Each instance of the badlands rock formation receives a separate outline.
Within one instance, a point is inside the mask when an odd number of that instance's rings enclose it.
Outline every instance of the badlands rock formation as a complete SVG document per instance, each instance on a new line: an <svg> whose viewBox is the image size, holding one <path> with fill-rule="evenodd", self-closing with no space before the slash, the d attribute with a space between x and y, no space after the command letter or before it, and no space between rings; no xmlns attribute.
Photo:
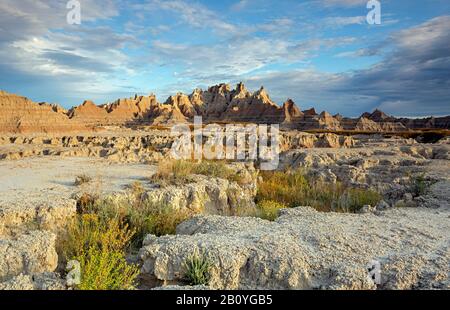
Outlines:
<svg viewBox="0 0 450 310"><path fill-rule="evenodd" d="M33 102L26 98L0 91L0 133L24 133L43 132L47 133L58 132L79 132L87 129L85 125L69 118L64 111L56 106L44 103L38 104Z"/></svg>
<svg viewBox="0 0 450 310"><path fill-rule="evenodd" d="M334 131L349 130L379 132L394 132L428 128L450 129L450 117L419 119L397 119L377 110L372 113L365 113L357 119L345 118L339 115L333 116L325 111L319 114L313 108L303 111L289 98L282 106L278 106L270 97L264 87L253 93L246 89L243 83L239 83L234 90L227 84L221 84L210 87L206 90L196 89L189 95L179 93L170 97L163 103L157 102L155 95L143 96L135 96L131 98L119 99L113 103L97 106L91 101L86 101L79 106L66 111L55 105L43 104L36 104L25 98L3 92L0 93L0 132L58 132L85 129L84 126L93 127L109 125L167 125L192 122L194 116L202 116L205 123L222 122L281 124L282 128L306 130L325 130Z"/></svg>
<svg viewBox="0 0 450 310"><path fill-rule="evenodd" d="M147 236L139 255L144 275L167 284L184 284L183 262L193 253L205 251L212 263L210 288L246 288L407 289L437 288L449 289L449 252L450 140L445 138L434 144L421 143L421 139L404 139L381 132L425 128L450 128L449 118L432 118L420 120L396 119L377 110L352 119L311 109L303 111L290 99L280 106L273 102L264 87L252 93L241 83L234 89L224 83L204 90L196 89L189 95L178 93L160 104L154 95L134 97L99 106L90 101L67 111L58 106L45 103L38 104L19 96L0 91L0 168L2 176L0 203L0 289L67 289L59 271L56 240L62 228L77 212L76 199L88 190L104 192L105 196L126 199L131 195L126 187L138 180L144 184L142 198L176 209L184 209L192 218L177 227L177 235L161 237ZM377 206L364 206L360 214L319 213L308 207L282 210L278 219L272 222L250 217L234 217L250 214L255 208L258 174L255 168L261 163L248 161L228 165L240 173L239 183L221 178L193 175L181 184L155 184L152 174L158 169L155 164L167 157L176 138L169 131L145 126L191 122L195 116L203 116L204 122L278 123L286 129L280 135L280 169L304 169L310 176L328 183L343 182L353 187L376 189L384 198ZM379 261L382 268L382 283L377 286L367 275L367 265L373 260ZM83 173L93 174L93 181L84 187L72 184L76 176ZM373 133L353 135L323 132L307 133L300 131L311 129L338 131L353 130ZM419 175L426 191L418 191L414 181ZM206 134L203 139L206 144L209 138Z"/></svg>
<svg viewBox="0 0 450 310"><path fill-rule="evenodd" d="M363 209L363 214L319 213L308 207L284 210L275 222L234 215L245 215L245 205L252 209L257 179L250 164L234 164L236 168L248 174L248 182L239 185L224 179L193 175L187 183L159 187L151 182L151 170L157 170L153 165L119 164L109 157L84 159L84 164L70 154L68 159L35 156L28 160L1 160L2 174L12 174L12 185L3 179L10 192L3 190L0 205L0 289L66 289L65 284L58 272L55 239L61 226L76 213L76 201L69 199L81 193L73 183L76 174L100 168L109 171L102 183L127 179L128 181L108 193L120 197L131 182L141 180L145 186L143 197L200 215L178 226L177 236L147 237L140 251L140 261L145 278L152 278L153 283L184 284L184 260L197 250L206 252L213 265L211 288L244 288L399 289L449 289L449 243L450 147L447 140L434 144L422 144L412 140L397 138L386 139L379 135L363 135L350 137L327 134L304 134L293 131L284 135L280 167L301 167L310 173L331 183L339 181L349 183L356 187L367 187L378 189L383 196L384 202ZM48 138L13 136L1 147L60 148L68 152L91 148L100 154L106 149L138 158L147 151L158 152L171 146L171 139L167 132L130 132L111 134L68 136ZM382 282L378 286L368 278L366 267L373 260L379 261L382 269ZM415 193L413 179L423 174L428 190L423 193ZM25 177L36 180L18 189L18 170L29 170ZM55 173L46 179L38 168L51 164ZM150 171L146 176L136 174L137 170ZM71 165L70 174L64 165Z"/></svg>
<svg viewBox="0 0 450 310"><path fill-rule="evenodd" d="M203 214L228 215L241 216L255 213L256 206L254 201L257 190L257 173L252 165L236 164L230 167L235 170L242 180L239 184L233 181L226 180L221 178L214 178L198 175L191 176L190 181L186 184L169 185L146 192L145 199L154 203L163 204L175 210L184 212L190 215Z"/></svg>
<svg viewBox="0 0 450 310"><path fill-rule="evenodd" d="M363 215L353 214L320 213L309 207L300 207L295 209L284 209L274 223L254 218L246 218L211 216L199 216L178 225L176 236L157 237L150 235L146 237L140 256L143 262L142 271L167 283L182 284L184 273L183 263L193 253L205 253L212 265L210 287L218 289L376 289L377 285L368 276L367 268L374 259L381 264L381 282L378 289L450 289L449 266L450 255L449 248L449 209L442 210L438 217L427 209L389 210L380 215L368 214Z"/></svg>
<svg viewBox="0 0 450 310"><path fill-rule="evenodd" d="M0 136L0 159L11 160L28 157L39 156L84 157L101 157L111 161L134 162L155 162L167 156L176 138L169 131L159 130L142 131L135 130L118 129L100 133L90 133L74 135L59 135L49 136L36 134L32 137L21 135L10 135ZM282 151L298 148L311 148L315 147L328 148L352 147L357 142L351 137L327 133L323 134L312 134L293 131L291 132L282 132L280 139L280 146ZM205 136L205 140L210 139Z"/></svg>

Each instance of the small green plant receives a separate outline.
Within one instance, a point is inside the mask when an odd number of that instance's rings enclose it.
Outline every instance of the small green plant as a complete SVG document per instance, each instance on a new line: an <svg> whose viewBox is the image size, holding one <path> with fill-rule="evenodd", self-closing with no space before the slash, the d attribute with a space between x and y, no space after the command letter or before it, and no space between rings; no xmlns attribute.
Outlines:
<svg viewBox="0 0 450 310"><path fill-rule="evenodd" d="M278 216L278 211L286 208L286 206L278 202L271 200L262 200L257 204L258 212L258 217L271 221L274 221Z"/></svg>
<svg viewBox="0 0 450 310"><path fill-rule="evenodd" d="M428 189L428 185L423 174L415 177L412 182L412 189L415 196L421 196L427 193Z"/></svg>
<svg viewBox="0 0 450 310"><path fill-rule="evenodd" d="M92 181L92 177L86 174L82 174L77 176L76 176L74 184L76 185L74 186L80 186L84 184L90 183Z"/></svg>
<svg viewBox="0 0 450 310"><path fill-rule="evenodd" d="M211 263L204 253L200 254L196 251L191 256L187 258L184 264L185 270L185 276L186 280L191 286L200 285L208 285L210 280L210 273Z"/></svg>

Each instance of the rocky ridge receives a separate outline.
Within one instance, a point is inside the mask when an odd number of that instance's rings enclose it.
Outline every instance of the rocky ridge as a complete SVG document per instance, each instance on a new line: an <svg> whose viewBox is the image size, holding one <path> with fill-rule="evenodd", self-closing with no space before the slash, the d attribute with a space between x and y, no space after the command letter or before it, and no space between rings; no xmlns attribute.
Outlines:
<svg viewBox="0 0 450 310"><path fill-rule="evenodd" d="M130 98L119 99L114 102L98 106L91 101L86 101L82 104L67 111L55 105L34 103L28 99L0 91L0 132L16 133L25 132L60 132L78 130L95 127L113 125L123 126L140 124L149 125L167 125L192 122L195 116L202 116L205 123L219 122L224 123L250 123L281 124L281 128L305 130L322 130L337 131L348 130L378 132L394 132L428 128L443 129L450 129L450 117L418 119L396 118L387 115L378 109L371 113L364 113L358 118L346 118L339 115L333 116L325 111L319 114L313 108L303 111L289 98L281 107L273 101L264 87L253 93L246 89L243 83L239 83L234 90L227 84L221 84L210 87L206 90L196 89L189 95L181 93L171 96L163 103L158 102L155 95L143 96L136 95Z"/></svg>
<svg viewBox="0 0 450 310"><path fill-rule="evenodd" d="M41 132L45 133L60 132L77 132L84 131L88 129L85 124L69 118L66 114L64 110L57 106L44 103L35 103L26 98L0 91L0 132L5 133L26 133Z"/></svg>

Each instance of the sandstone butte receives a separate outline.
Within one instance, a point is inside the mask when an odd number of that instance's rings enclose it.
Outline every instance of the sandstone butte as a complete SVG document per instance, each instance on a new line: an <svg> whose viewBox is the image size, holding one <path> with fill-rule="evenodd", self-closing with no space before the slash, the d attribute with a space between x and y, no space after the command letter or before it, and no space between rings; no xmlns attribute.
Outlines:
<svg viewBox="0 0 450 310"><path fill-rule="evenodd" d="M196 89L189 95L181 93L171 96L163 103L159 103L154 94L123 99L104 105L97 105L91 101L85 101L81 105L66 111L59 106L45 103L35 103L24 97L0 91L0 132L7 133L26 133L39 132L54 133L80 131L102 126L114 125L118 126L139 124L146 125L169 125L177 123L190 123L195 116L202 116L205 123L218 122L256 123L279 124L285 128L304 130L330 130L334 131L347 130L378 132L389 132L428 128L443 129L450 129L450 116L437 118L432 117L420 119L397 118L390 116L379 110L370 113L366 112L358 118L346 118L338 114L334 116L325 111L318 114L314 108L303 111L289 98L282 106L277 105L270 97L264 87L253 93L247 90L243 83L239 83L234 90L227 84L221 84L210 87L206 90Z"/></svg>
<svg viewBox="0 0 450 310"><path fill-rule="evenodd" d="M86 126L82 123L71 119L69 117L63 109L57 106L44 103L35 103L24 97L19 96L0 91L0 132L7 133L25 133L42 132L46 133L63 132L70 132L86 130Z"/></svg>

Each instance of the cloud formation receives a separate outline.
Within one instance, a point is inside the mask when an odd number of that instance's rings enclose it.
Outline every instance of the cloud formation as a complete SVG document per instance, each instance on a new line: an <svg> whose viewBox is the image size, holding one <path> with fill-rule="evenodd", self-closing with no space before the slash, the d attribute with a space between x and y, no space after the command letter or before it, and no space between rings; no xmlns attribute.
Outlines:
<svg viewBox="0 0 450 310"><path fill-rule="evenodd" d="M66 2L57 0L2 0L0 6L0 88L42 100L55 100L67 106L77 104L84 99L93 99L100 103L136 93L156 92L160 99L176 91L189 91L198 86L205 87L214 83L246 81L253 90L265 85L274 99L280 103L290 97L304 108L312 106L335 113L354 115L377 107L397 115L434 115L450 114L450 58L450 19L439 6L428 17L422 12L411 19L404 11L392 9L395 2L383 7L383 25L369 28L365 19L367 0L311 0L307 1L243 0L220 2L201 0L82 0L82 26L71 26L66 23ZM446 1L432 1L436 4Z"/></svg>
<svg viewBox="0 0 450 310"><path fill-rule="evenodd" d="M450 31L450 16L441 16L433 19L417 26L394 33L389 39L385 41L383 50L377 47L371 53L369 49L359 55L363 56L384 53L384 59L368 69L348 73L332 74L315 71L292 71L287 74L283 72L270 73L250 78L249 82L255 87L260 84L267 84L275 88L277 97L290 92L295 97L300 105L311 102L323 109L327 108L335 113L340 112L355 116L355 111L371 110L375 108L379 108L395 115L416 116L423 115L450 115Z"/></svg>

